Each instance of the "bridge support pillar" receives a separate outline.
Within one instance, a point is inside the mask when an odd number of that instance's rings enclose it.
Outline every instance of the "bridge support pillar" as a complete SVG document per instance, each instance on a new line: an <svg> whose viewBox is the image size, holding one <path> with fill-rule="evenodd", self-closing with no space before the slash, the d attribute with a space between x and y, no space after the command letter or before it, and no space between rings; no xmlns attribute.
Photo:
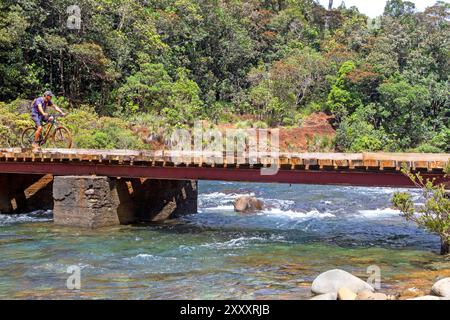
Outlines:
<svg viewBox="0 0 450 320"><path fill-rule="evenodd" d="M52 209L53 205L52 194L52 186L53 178L50 174L45 176L39 175L4 174L0 174L0 213L16 213L27 212L35 210L43 210Z"/></svg>
<svg viewBox="0 0 450 320"><path fill-rule="evenodd" d="M193 214L197 212L197 198L198 194L197 187L197 181L185 180L167 180L145 179L133 179L131 183L133 190L133 198L137 206L137 219L141 221L161 221L183 215L189 214Z"/></svg>
<svg viewBox="0 0 450 320"><path fill-rule="evenodd" d="M155 180L147 179L115 179L106 177L90 176L62 176L54 178L53 196L54 200L54 224L91 228L97 228L143 221L162 221L179 215L197 212L197 183L192 181Z"/></svg>
<svg viewBox="0 0 450 320"><path fill-rule="evenodd" d="M0 212L3 213L11 213L13 210L11 192L10 187L11 189L9 178L7 174L3 174L1 175L0 176Z"/></svg>

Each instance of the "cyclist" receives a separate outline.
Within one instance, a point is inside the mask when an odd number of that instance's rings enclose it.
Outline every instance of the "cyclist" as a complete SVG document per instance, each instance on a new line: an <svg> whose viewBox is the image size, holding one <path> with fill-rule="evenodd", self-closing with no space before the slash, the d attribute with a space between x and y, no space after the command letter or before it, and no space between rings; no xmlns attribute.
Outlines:
<svg viewBox="0 0 450 320"><path fill-rule="evenodd" d="M34 141L33 145L32 143L33 150L37 150L39 147L39 140L43 129L42 122L50 122L54 120L54 117L49 115L46 111L47 111L47 107L51 107L55 109L59 113L63 116L65 115L63 111L52 102L53 94L51 91L46 91L43 96L35 99L32 104L32 108L31 116L36 125L36 131Z"/></svg>

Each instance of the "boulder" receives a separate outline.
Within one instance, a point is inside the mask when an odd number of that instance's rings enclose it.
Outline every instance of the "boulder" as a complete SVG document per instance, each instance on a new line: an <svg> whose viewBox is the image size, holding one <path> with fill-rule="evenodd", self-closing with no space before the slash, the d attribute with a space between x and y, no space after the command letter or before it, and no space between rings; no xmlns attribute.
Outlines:
<svg viewBox="0 0 450 320"><path fill-rule="evenodd" d="M244 196L236 198L233 204L236 212L247 213L251 213L255 212L260 211L263 209L263 202L255 197L249 196Z"/></svg>
<svg viewBox="0 0 450 320"><path fill-rule="evenodd" d="M344 287L348 289L357 294L363 291L369 291L373 292L374 288L370 285L357 277L345 271L338 269L333 269L335 270L330 270L321 274L313 281L311 289L313 293L318 294L332 293L337 293L339 289Z"/></svg>
<svg viewBox="0 0 450 320"><path fill-rule="evenodd" d="M324 294L318 295L310 299L311 300L337 300L337 293L328 293Z"/></svg>
<svg viewBox="0 0 450 320"><path fill-rule="evenodd" d="M424 294L426 293L422 291L417 288L413 287L414 288L409 288L403 291L400 295L401 298L406 299L418 297L426 295Z"/></svg>
<svg viewBox="0 0 450 320"><path fill-rule="evenodd" d="M358 295L351 290L345 287L343 287L339 289L337 295L338 296L338 300L355 300L357 296Z"/></svg>
<svg viewBox="0 0 450 320"><path fill-rule="evenodd" d="M445 278L438 281L433 285L431 290L432 294L442 297L450 297L450 278Z"/></svg>
<svg viewBox="0 0 450 320"><path fill-rule="evenodd" d="M356 300L388 300L388 296L386 294L380 293L376 293L369 291L361 291L363 292L359 292L356 298Z"/></svg>

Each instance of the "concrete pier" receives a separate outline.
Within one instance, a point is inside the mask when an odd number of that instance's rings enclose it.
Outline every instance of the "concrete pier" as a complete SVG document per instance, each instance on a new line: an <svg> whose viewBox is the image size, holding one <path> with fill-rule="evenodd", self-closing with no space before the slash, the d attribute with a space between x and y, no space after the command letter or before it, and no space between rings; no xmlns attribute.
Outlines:
<svg viewBox="0 0 450 320"><path fill-rule="evenodd" d="M54 178L53 190L54 206L54 223L58 225L73 226L89 228L98 228L141 221L163 221L184 214L197 213L197 183L193 181L159 180L145 179L118 179L94 176L62 176Z"/></svg>

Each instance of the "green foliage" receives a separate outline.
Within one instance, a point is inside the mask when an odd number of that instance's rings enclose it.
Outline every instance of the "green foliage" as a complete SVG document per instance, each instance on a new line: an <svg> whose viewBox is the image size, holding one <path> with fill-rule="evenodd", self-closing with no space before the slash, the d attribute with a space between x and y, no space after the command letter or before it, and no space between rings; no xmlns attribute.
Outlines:
<svg viewBox="0 0 450 320"><path fill-rule="evenodd" d="M330 111L334 113L339 119L341 119L350 114L362 103L355 96L348 88L347 75L355 69L356 67L353 61L345 61L340 68L333 84L329 93L328 98L327 104Z"/></svg>
<svg viewBox="0 0 450 320"><path fill-rule="evenodd" d="M291 115L326 92L327 86L325 78L328 69L325 59L315 51L308 47L292 50L283 58L272 63L266 71L262 66L252 69L248 76L249 79L254 85L249 93L251 104L255 113L266 118L271 125L283 124L288 125L294 122Z"/></svg>
<svg viewBox="0 0 450 320"><path fill-rule="evenodd" d="M403 216L409 221L415 222L419 226L439 235L441 239L441 254L449 254L450 234L450 199L446 193L444 184L435 184L429 180L424 180L420 174L412 174L407 167L403 166L402 172L412 180L417 187L421 188L424 199L424 205L415 205L409 193L395 193L392 199L392 202L395 208L401 211Z"/></svg>
<svg viewBox="0 0 450 320"><path fill-rule="evenodd" d="M412 152L423 153L443 153L443 150L433 145L426 143L422 143L416 148L411 150Z"/></svg>
<svg viewBox="0 0 450 320"><path fill-rule="evenodd" d="M405 148L412 145L416 145L425 138L425 129L424 122L428 117L427 111L430 101L429 92L426 87L419 85L412 85L407 82L401 77L393 77L386 82L380 85L379 89L380 95L380 107L378 112L382 116L384 121L383 126L387 132L396 136L400 147Z"/></svg>
<svg viewBox="0 0 450 320"><path fill-rule="evenodd" d="M252 127L252 125L250 121L240 121L236 123L235 126L238 129L248 129Z"/></svg>
<svg viewBox="0 0 450 320"><path fill-rule="evenodd" d="M200 98L200 89L195 81L188 78L184 69L178 69L178 79L173 84L171 88L171 93L168 99L168 105L162 109L162 114L165 115L168 122L171 126L178 127L185 125L193 125L194 121L199 119L203 107L203 103Z"/></svg>
<svg viewBox="0 0 450 320"><path fill-rule="evenodd" d="M126 82L119 90L121 104L125 106L121 111L128 115L140 111L161 111L167 102L171 90L172 80L162 64L146 63L140 66L140 70L127 78Z"/></svg>
<svg viewBox="0 0 450 320"><path fill-rule="evenodd" d="M252 127L258 129L268 129L269 127L266 122L262 121L255 121L257 122L253 123Z"/></svg>
<svg viewBox="0 0 450 320"><path fill-rule="evenodd" d="M334 149L334 142L332 138L328 136L322 136L316 135L311 138L310 136L307 136L307 140L308 152L332 152Z"/></svg>
<svg viewBox="0 0 450 320"><path fill-rule="evenodd" d="M342 6L329 12L316 1L281 1L153 0L81 0L77 2L82 12L81 30L67 29L67 0L22 1L0 1L0 100L9 103L19 98L33 99L49 88L58 94L56 103L80 116L82 120L69 116L66 122L74 131L80 131L79 145L103 147L137 145L128 135L133 132L143 141L144 128L134 132L132 121L145 122L155 131L169 132L175 128L192 126L195 120L206 119L213 123L239 122L244 114L270 126L299 126L304 117L314 112L325 111L336 117L337 134L336 145L341 150L357 151L370 150L410 150L424 152L449 152L450 72L450 4L440 1L423 12L416 12L411 1L389 0L379 24L371 25L365 16L353 8ZM29 121L23 109L9 110L9 120L3 117L0 128L4 145L17 145L16 119ZM116 123L113 127L124 134L123 141L106 133L110 129L102 122L112 116L125 120L126 125ZM86 130L79 128L70 122L81 123L86 120ZM92 106L93 117L87 114L84 105ZM361 110L374 110L369 117L361 115Z"/></svg>
<svg viewBox="0 0 450 320"><path fill-rule="evenodd" d="M336 133L336 146L343 151L353 152L374 151L379 151L384 149L388 143L388 137L383 129L376 129L374 125L370 123L376 111L370 106L366 107L360 107L350 116L345 117Z"/></svg>
<svg viewBox="0 0 450 320"><path fill-rule="evenodd" d="M21 114L19 110L22 109L28 110L28 103L21 100L17 100L10 104L7 104L0 102L0 147L9 147L20 146L21 142L20 142L22 131L33 124L29 115L27 114Z"/></svg>
<svg viewBox="0 0 450 320"><path fill-rule="evenodd" d="M70 110L66 118L63 118L61 122L68 127L72 134L74 141L74 146L79 148L98 149L148 149L149 147L133 130L132 123L126 121L119 118L103 117L98 116L92 107L86 106L82 106L78 109Z"/></svg>

